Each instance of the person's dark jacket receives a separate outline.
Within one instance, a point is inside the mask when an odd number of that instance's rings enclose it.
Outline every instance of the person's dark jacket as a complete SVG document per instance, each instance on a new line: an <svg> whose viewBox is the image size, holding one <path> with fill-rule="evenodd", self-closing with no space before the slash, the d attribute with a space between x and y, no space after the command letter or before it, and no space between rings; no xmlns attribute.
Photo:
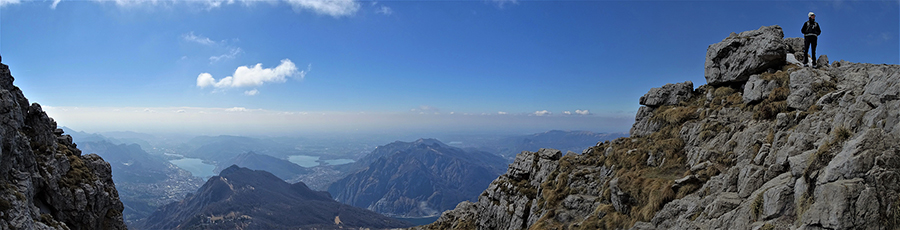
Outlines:
<svg viewBox="0 0 900 230"><path fill-rule="evenodd" d="M816 36L820 35L821 31L819 24L813 19L808 20L810 21L805 22L801 30L801 31L804 35L805 36Z"/></svg>

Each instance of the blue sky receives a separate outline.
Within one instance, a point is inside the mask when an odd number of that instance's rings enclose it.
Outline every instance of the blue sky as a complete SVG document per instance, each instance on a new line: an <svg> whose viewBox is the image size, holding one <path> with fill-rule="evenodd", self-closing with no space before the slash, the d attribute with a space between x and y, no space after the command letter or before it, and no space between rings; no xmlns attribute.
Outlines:
<svg viewBox="0 0 900 230"><path fill-rule="evenodd" d="M627 132L638 106L638 98L651 88L674 82L693 81L695 87L704 84L703 65L707 46L725 39L729 34L775 24L783 26L786 37L798 37L807 12L814 11L823 30L817 51L833 60L896 64L900 58L900 3L896 1L398 1L313 0L251 1L216 0L172 1L38 1L0 0L0 54L9 65L18 85L30 100L40 103L62 125L89 131L191 132L210 134L322 131L428 130L537 132L552 129L573 129L603 132Z"/></svg>

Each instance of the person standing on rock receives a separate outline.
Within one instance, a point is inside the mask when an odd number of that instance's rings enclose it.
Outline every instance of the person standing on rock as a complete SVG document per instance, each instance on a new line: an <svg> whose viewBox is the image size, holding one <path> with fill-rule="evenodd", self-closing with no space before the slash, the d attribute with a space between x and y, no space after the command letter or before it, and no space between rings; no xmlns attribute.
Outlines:
<svg viewBox="0 0 900 230"><path fill-rule="evenodd" d="M819 25L815 20L816 16L813 12L808 12L808 21L804 23L801 31L804 35L804 50L803 48L804 55L808 55L809 48L812 48L810 56L805 56L803 60L804 65L809 59L813 60L812 61L811 65L815 67L816 59L815 61L816 55L817 37L821 32ZM811 57L807 58L806 57Z"/></svg>

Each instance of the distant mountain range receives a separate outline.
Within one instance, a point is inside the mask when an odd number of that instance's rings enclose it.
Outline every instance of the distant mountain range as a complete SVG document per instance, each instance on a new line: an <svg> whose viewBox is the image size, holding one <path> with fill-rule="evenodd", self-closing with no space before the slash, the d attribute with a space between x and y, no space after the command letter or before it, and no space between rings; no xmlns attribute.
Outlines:
<svg viewBox="0 0 900 230"><path fill-rule="evenodd" d="M312 170L303 167L284 159L280 159L267 155L254 153L253 151L244 153L225 161L218 163L215 171L219 172L224 169L223 165L236 165L240 167L244 167L255 170L263 170L269 172L286 181L295 179L301 175L311 173Z"/></svg>
<svg viewBox="0 0 900 230"><path fill-rule="evenodd" d="M176 166L156 155L147 154L138 144L114 144L104 140L100 141L81 141L78 145L84 153L95 153L107 160L112 168L112 177L121 200L125 208L123 212L126 223L130 226L136 222L148 216L160 206L182 199L186 194L196 190L203 184L202 180L191 175L191 173Z"/></svg>
<svg viewBox="0 0 900 230"><path fill-rule="evenodd" d="M511 160L518 154L524 151L537 151L541 148L550 148L559 150L565 153L569 151L580 153L584 150L595 145L600 142L629 136L627 133L596 133L588 131L572 131L552 130L547 132L506 138L499 141L495 147L494 151L503 157Z"/></svg>
<svg viewBox="0 0 900 230"><path fill-rule="evenodd" d="M490 182L506 169L506 160L494 154L477 151L471 152L446 145L435 139L421 139L414 142L396 142L378 147L369 155L358 162L371 162L368 167L333 183L328 190L338 201L378 212L386 215L398 217L425 217L439 215L442 211L454 208L460 201L473 200L485 189Z"/></svg>
<svg viewBox="0 0 900 230"><path fill-rule="evenodd" d="M272 174L264 171L253 170L236 166L225 168L218 176L211 177L196 193L188 195L184 200L166 205L157 210L140 228L145 229L290 229L307 228L330 229L364 227L365 228L388 228L409 227L409 223L393 219L371 211L339 203L333 200L328 193L313 191L301 182L289 184Z"/></svg>

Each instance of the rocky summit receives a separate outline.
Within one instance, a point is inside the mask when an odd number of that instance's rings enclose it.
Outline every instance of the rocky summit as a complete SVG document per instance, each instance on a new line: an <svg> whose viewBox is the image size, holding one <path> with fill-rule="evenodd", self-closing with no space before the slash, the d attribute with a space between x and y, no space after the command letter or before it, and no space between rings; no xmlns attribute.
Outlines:
<svg viewBox="0 0 900 230"><path fill-rule="evenodd" d="M112 179L110 164L95 154L82 155L69 135L62 135L63 131L57 128L55 121L46 115L38 103L30 104L19 88L13 85L14 80L7 65L0 64L0 136L0 207L0 229L125 229L122 212L123 207Z"/></svg>
<svg viewBox="0 0 900 230"><path fill-rule="evenodd" d="M455 209L445 212L434 224L418 227L424 229L894 229L900 226L900 112L900 66L839 61L819 64L819 68L802 67L789 60L797 50L797 38L786 38L778 25L732 35L720 42L709 46L705 63L707 84L694 89L690 81L653 89L638 101L642 104L629 137L599 143L580 154L566 154L548 149L520 153L505 173L491 183L476 202L462 202Z"/></svg>

